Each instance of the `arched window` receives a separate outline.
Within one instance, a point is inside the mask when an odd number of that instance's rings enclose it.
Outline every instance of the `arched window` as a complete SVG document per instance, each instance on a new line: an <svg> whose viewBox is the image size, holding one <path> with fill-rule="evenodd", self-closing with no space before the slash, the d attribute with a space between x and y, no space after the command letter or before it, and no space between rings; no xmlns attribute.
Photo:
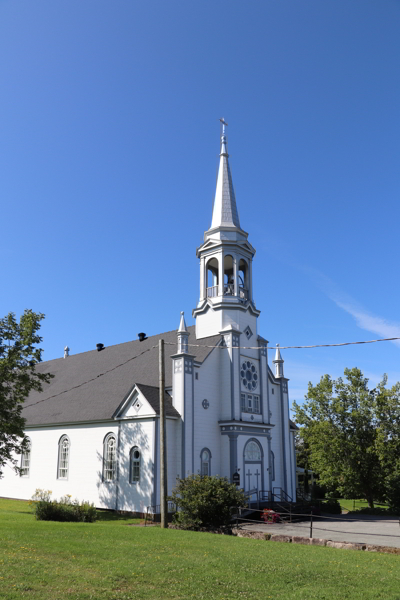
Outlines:
<svg viewBox="0 0 400 600"><path fill-rule="evenodd" d="M214 297L218 296L219 274L219 266L217 258L211 258L207 263L207 297Z"/></svg>
<svg viewBox="0 0 400 600"><path fill-rule="evenodd" d="M239 297L245 300L248 298L249 283L248 282L248 267L247 263L243 258L239 262L238 278L239 290Z"/></svg>
<svg viewBox="0 0 400 600"><path fill-rule="evenodd" d="M109 433L104 439L103 448L103 481L114 481L116 477L116 438L113 434Z"/></svg>
<svg viewBox="0 0 400 600"><path fill-rule="evenodd" d="M234 270L233 257L230 255L226 255L224 258L224 295L234 295L235 288L234 277Z"/></svg>
<svg viewBox="0 0 400 600"><path fill-rule="evenodd" d="M130 452L130 483L136 483L140 482L140 465L141 455L138 447L133 447Z"/></svg>
<svg viewBox="0 0 400 600"><path fill-rule="evenodd" d="M20 476L23 477L29 477L30 472L30 468L31 446L31 442L30 438L27 438L27 442L25 451L22 453L21 460L21 467Z"/></svg>
<svg viewBox="0 0 400 600"><path fill-rule="evenodd" d="M271 451L271 465L272 481L276 480L275 479L275 456L273 451Z"/></svg>
<svg viewBox="0 0 400 600"><path fill-rule="evenodd" d="M58 479L68 479L69 467L70 441L67 435L63 435L59 441L58 464L58 470L57 475Z"/></svg>
<svg viewBox="0 0 400 600"><path fill-rule="evenodd" d="M260 446L257 441L251 440L247 443L244 454L245 458L245 461L261 461L262 457L262 454Z"/></svg>
<svg viewBox="0 0 400 600"><path fill-rule="evenodd" d="M211 453L208 448L204 448L201 452L200 456L201 462L201 475L203 476L207 476L211 475Z"/></svg>

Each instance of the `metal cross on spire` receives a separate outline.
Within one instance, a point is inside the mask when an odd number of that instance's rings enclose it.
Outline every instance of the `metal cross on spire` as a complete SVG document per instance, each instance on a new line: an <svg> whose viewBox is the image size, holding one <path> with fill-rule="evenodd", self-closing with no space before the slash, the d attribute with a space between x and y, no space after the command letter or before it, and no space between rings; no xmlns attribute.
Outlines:
<svg viewBox="0 0 400 600"><path fill-rule="evenodd" d="M222 135L225 135L225 126L229 126L228 125L224 119L225 118L221 118L219 119L222 125Z"/></svg>

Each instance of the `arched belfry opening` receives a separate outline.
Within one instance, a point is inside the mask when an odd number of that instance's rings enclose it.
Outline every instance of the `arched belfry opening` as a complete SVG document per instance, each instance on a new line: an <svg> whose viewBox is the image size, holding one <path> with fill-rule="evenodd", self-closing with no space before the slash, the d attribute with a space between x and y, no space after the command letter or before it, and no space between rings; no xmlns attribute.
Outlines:
<svg viewBox="0 0 400 600"><path fill-rule="evenodd" d="M218 259L214 257L210 259L207 263L207 297L214 297L218 296L219 276L219 266Z"/></svg>
<svg viewBox="0 0 400 600"><path fill-rule="evenodd" d="M224 295L235 295L235 285L234 260L231 255L226 255L224 258Z"/></svg>
<svg viewBox="0 0 400 600"><path fill-rule="evenodd" d="M247 262L243 259L240 259L239 266L238 274L239 294L239 298L246 300L249 298L249 271Z"/></svg>

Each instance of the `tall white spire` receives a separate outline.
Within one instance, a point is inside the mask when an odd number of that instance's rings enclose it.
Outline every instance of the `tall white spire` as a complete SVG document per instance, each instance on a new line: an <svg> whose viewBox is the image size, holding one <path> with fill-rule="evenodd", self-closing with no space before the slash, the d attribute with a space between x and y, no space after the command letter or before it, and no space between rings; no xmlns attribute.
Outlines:
<svg viewBox="0 0 400 600"><path fill-rule="evenodd" d="M184 316L184 312L182 310L181 314L180 323L177 333L178 349L178 353L188 353L188 342L189 332L188 332Z"/></svg>
<svg viewBox="0 0 400 600"><path fill-rule="evenodd" d="M239 214L238 213L229 162L229 155L227 151L227 141L225 133L225 126L228 124L221 118L222 128L220 160L219 169L213 211L211 229L217 228L221 226L240 228Z"/></svg>
<svg viewBox="0 0 400 600"><path fill-rule="evenodd" d="M276 378L283 377L284 375L283 365L284 361L281 356L279 345L278 343L276 346L275 360L274 358L273 362L275 365L275 376Z"/></svg>

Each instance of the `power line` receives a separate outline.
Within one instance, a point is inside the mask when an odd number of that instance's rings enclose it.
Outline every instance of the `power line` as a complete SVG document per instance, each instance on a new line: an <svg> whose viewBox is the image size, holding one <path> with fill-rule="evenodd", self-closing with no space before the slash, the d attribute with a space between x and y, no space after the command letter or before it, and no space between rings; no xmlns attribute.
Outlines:
<svg viewBox="0 0 400 600"><path fill-rule="evenodd" d="M275 350L279 347L279 350L286 349L305 349L325 347L336 347L352 345L363 344L367 344L379 342L400 340L400 337L394 337L392 338L385 338L372 340L349 342L330 344L322 344L299 346L251 346L232 346L235 348L246 349L263 350L267 349L271 350ZM217 348L224 349L231 348L231 346L221 345L216 345L192 344L188 344L188 346L196 347L213 348ZM172 342L165 342L165 344L172 345L176 344Z"/></svg>
<svg viewBox="0 0 400 600"><path fill-rule="evenodd" d="M322 344L303 346L239 346L233 348L246 349L263 350L267 349L271 350L282 349L307 349L325 347L336 347L352 345L376 343L376 342L393 341L400 340L400 337L394 337L392 338L385 338L373 340L348 342L333 344ZM158 347L157 344L151 347L106 371L105 371L86 381L61 392L26 405L26 409L38 404L54 398L79 388L117 369L138 358L148 352ZM221 345L189 344L187 345L191 347L207 348L212 349L216 348L223 349L229 349L231 346ZM177 345L173 342L163 342L167 345Z"/></svg>
<svg viewBox="0 0 400 600"><path fill-rule="evenodd" d="M43 402L54 398L71 391L79 388L99 378L136 359L153 349L158 347L155 345L145 350L136 356L132 357L126 361L117 365L110 369L104 372L99 374L92 378L82 383L63 391L33 403L26 405L26 408L29 408Z"/></svg>

